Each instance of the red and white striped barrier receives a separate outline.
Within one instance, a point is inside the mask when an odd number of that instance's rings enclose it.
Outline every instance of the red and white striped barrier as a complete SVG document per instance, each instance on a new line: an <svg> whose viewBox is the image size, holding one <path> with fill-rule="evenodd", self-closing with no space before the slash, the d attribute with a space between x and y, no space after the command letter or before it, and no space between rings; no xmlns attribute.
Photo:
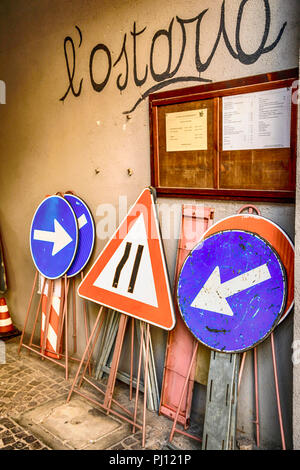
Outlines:
<svg viewBox="0 0 300 470"><path fill-rule="evenodd" d="M46 356L51 357L57 359L61 359L61 355L62 343L58 344L58 339L59 329L61 322L60 314L62 316L62 293L63 279L58 279L53 281L53 290L52 299L49 317L48 331L46 343L46 347L44 353ZM44 335L48 304L48 297L50 280L47 280L45 285L42 302L42 313L41 336L41 349L44 343Z"/></svg>

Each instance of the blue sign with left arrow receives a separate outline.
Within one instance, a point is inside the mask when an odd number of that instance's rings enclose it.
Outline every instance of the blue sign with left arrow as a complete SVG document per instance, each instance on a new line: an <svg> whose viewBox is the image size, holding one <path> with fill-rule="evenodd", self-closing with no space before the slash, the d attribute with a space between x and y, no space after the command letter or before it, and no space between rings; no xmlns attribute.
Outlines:
<svg viewBox="0 0 300 470"><path fill-rule="evenodd" d="M78 229L76 216L69 203L63 197L56 195L46 197L38 207L34 215L31 226L30 235L30 247L33 260L38 271L47 278L52 279L56 279L64 275L72 264L76 253L78 241Z"/></svg>
<svg viewBox="0 0 300 470"><path fill-rule="evenodd" d="M205 239L194 248L183 264L180 274L177 287L177 299L180 312L187 326L198 340L213 349L223 352L240 352L253 347L267 337L278 321L285 307L287 286L285 270L278 255L268 242L254 233L241 230L228 230L216 233Z"/></svg>

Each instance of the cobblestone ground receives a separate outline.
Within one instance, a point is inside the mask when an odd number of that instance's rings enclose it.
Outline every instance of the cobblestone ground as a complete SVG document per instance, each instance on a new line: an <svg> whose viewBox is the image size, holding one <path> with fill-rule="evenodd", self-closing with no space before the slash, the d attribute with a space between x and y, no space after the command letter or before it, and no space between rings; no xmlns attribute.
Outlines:
<svg viewBox="0 0 300 470"><path fill-rule="evenodd" d="M13 419L6 417L0 417L0 450L51 450L46 446L42 442L29 432L25 430L16 423Z"/></svg>
<svg viewBox="0 0 300 470"><path fill-rule="evenodd" d="M64 377L64 369L49 361L42 361L39 356L23 348L19 357L17 353L20 338L15 338L6 342L6 364L0 366L0 450L52 450L28 429L17 424L19 419L24 413L50 401L61 398L66 398L70 388L75 369L71 370L70 380L66 381ZM146 443L146 449L167 449L168 442L171 426L171 421L155 413L147 412ZM142 449L141 442L141 432L139 431L133 435L128 426L128 435L108 449L117 450L137 450ZM172 443L175 447L183 449L199 449L199 444L180 435L175 435ZM121 383L116 389L115 398L121 403L127 406L126 402L128 394L128 388ZM96 407L95 412L101 413Z"/></svg>
<svg viewBox="0 0 300 470"><path fill-rule="evenodd" d="M18 425L15 420L23 413L41 404L53 399L65 395L69 389L69 384L56 370L58 366L51 367L44 361L38 360L36 355L27 353L23 348L19 357L17 353L19 337L6 342L6 365L0 365L0 449L3 450L45 450L50 449L31 433Z"/></svg>

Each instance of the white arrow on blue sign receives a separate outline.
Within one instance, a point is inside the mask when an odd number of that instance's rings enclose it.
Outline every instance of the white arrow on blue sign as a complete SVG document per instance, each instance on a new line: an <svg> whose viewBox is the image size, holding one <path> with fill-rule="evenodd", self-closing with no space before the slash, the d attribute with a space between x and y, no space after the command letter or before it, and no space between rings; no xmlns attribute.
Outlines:
<svg viewBox="0 0 300 470"><path fill-rule="evenodd" d="M78 243L76 255L72 264L67 273L67 277L73 277L83 270L89 260L93 250L95 238L95 231L94 222L90 211L86 204L79 197L72 194L65 194L64 197L70 204L77 218L79 232L78 237Z"/></svg>
<svg viewBox="0 0 300 470"><path fill-rule="evenodd" d="M240 352L253 347L264 339L269 334L276 324L285 308L287 288L285 270L278 255L268 242L254 233L240 230L228 230L214 234L198 244L192 251L183 264L180 274L177 287L177 299L180 312L186 324L197 339L209 347L222 352Z"/></svg>
<svg viewBox="0 0 300 470"><path fill-rule="evenodd" d="M38 271L47 278L52 279L57 279L66 273L73 262L76 253L78 241L78 232L77 219L69 203L61 196L55 195L48 197L41 202L36 211L32 221L30 233L30 247L33 260Z"/></svg>
<svg viewBox="0 0 300 470"><path fill-rule="evenodd" d="M220 272L219 266L216 267L192 303L191 306L195 308L216 312L224 315L233 316L234 314L229 304L226 299L231 296L267 280L271 278L271 276L267 264L264 264L245 273L235 277L225 282L221 283Z"/></svg>

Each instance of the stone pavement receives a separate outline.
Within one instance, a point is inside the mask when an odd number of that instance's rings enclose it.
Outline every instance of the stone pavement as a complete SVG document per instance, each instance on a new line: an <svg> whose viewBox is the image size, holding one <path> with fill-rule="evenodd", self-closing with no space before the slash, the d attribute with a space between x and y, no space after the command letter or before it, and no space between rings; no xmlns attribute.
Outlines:
<svg viewBox="0 0 300 470"><path fill-rule="evenodd" d="M43 360L37 355L23 348L19 357L17 353L19 337L6 341L6 364L0 364L0 450L15 450L88 449L141 450L141 431L132 434L130 425L112 416L107 416L87 400L74 393L68 405L66 400L77 366L71 368L70 380L66 381L64 375L64 369L49 361ZM147 410L147 428L146 448L154 450L167 449L168 440L172 424L170 420ZM180 449L189 450L200 449L200 443L176 433L171 444ZM124 406L132 411L133 403L128 401L128 387L121 383L117 382L114 397ZM94 389L89 386L85 385L80 389L99 400ZM139 410L141 410L143 394L140 394Z"/></svg>

